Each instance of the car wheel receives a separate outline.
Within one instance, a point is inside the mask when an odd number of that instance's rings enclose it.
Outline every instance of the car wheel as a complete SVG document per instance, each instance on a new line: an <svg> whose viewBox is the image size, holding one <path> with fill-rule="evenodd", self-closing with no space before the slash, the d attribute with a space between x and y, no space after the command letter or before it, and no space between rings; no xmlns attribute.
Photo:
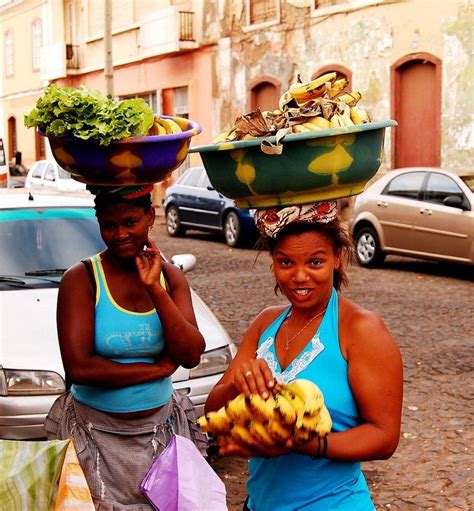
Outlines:
<svg viewBox="0 0 474 511"><path fill-rule="evenodd" d="M166 226L168 234L173 237L182 236L185 232L185 228L181 225L180 221L180 217L179 210L174 206L170 206L166 212Z"/></svg>
<svg viewBox="0 0 474 511"><path fill-rule="evenodd" d="M227 245L234 247L238 245L240 241L241 235L241 226L240 221L238 216L235 212L231 211L226 215L224 223L224 234Z"/></svg>
<svg viewBox="0 0 474 511"><path fill-rule="evenodd" d="M364 227L356 234L356 257L359 264L364 267L375 267L381 264L385 258L385 254L382 252L377 234L373 228L369 227Z"/></svg>

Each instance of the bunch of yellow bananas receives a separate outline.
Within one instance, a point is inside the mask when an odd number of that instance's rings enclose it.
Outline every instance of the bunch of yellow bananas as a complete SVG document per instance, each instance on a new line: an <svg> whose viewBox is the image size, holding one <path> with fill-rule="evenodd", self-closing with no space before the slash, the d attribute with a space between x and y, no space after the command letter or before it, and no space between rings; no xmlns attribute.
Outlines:
<svg viewBox="0 0 474 511"><path fill-rule="evenodd" d="M345 92L348 82L343 78L337 78L336 72L331 72L307 83L300 83L292 84L287 92L280 99L280 108L292 108L291 102L294 101L303 110L307 110L309 114L313 110L320 110L321 114L297 124L293 125L293 133L299 133L333 128L348 127L358 124L370 122L369 114L357 105L363 95L358 91Z"/></svg>
<svg viewBox="0 0 474 511"><path fill-rule="evenodd" d="M200 417L197 422L204 431L217 437L224 441L228 439L245 446L261 445L266 446L284 445L290 437L295 443L301 444L309 441L317 435L324 436L330 432L332 425L331 417L325 405L323 396L319 388L309 380L303 379L296 379L289 383L278 383L275 389L275 393L266 400L256 393L247 397L242 393L215 412L210 412Z"/></svg>
<svg viewBox="0 0 474 511"><path fill-rule="evenodd" d="M345 127L371 122L367 112L357 105L363 95L358 91L346 91L348 83L346 79L338 77L337 72L329 72L307 83L294 83L282 95L279 100L278 109L271 111L256 111L238 118L233 126L216 137L212 142L217 143L256 138L275 134L282 129L286 129L290 132L299 133ZM258 118L259 125L264 127L257 134L252 127L248 130L242 129L242 119L250 117Z"/></svg>
<svg viewBox="0 0 474 511"><path fill-rule="evenodd" d="M164 135L176 133L180 133L186 128L181 126L180 120L173 118L162 118L158 116L155 116L154 122L147 134L150 136L157 135Z"/></svg>

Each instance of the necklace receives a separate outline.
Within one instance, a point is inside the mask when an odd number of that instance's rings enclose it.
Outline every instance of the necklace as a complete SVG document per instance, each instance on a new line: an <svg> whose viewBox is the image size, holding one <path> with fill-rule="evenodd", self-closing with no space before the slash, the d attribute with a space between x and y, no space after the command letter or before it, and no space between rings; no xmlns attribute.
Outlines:
<svg viewBox="0 0 474 511"><path fill-rule="evenodd" d="M325 309L313 316L299 331L290 338L288 338L288 325L290 317L289 316L288 320L285 325L286 333L286 352L289 348L289 346L292 341L302 332L317 318L323 314L326 310L326 307Z"/></svg>

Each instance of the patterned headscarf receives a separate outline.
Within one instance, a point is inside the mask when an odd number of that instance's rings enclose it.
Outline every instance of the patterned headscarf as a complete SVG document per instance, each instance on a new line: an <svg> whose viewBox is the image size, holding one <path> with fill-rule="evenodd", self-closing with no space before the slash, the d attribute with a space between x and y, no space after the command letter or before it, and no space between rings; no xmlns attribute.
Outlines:
<svg viewBox="0 0 474 511"><path fill-rule="evenodd" d="M284 207L277 207L257 210L254 215L255 222L258 229L262 236L275 238L286 225L295 222L322 223L328 223L335 219L337 214L337 203L334 199L330 201L318 202L307 204Z"/></svg>
<svg viewBox="0 0 474 511"><path fill-rule="evenodd" d="M103 194L116 194L120 195L124 199L132 199L144 196L152 192L153 190L153 184L147 184L143 185L131 186L116 187L110 186L106 186L88 185L87 188L92 194L97 196Z"/></svg>

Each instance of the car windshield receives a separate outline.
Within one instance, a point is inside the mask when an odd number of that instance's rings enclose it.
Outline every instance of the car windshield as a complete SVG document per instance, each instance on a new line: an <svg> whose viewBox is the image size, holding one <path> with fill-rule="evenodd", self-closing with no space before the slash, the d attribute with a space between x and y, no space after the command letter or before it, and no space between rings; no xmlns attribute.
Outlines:
<svg viewBox="0 0 474 511"><path fill-rule="evenodd" d="M474 193L474 175L466 175L464 176L460 176L460 179L468 186L470 190Z"/></svg>
<svg viewBox="0 0 474 511"><path fill-rule="evenodd" d="M93 208L88 207L80 208L64 208L36 208L0 210L0 275L12 276L62 274L61 270L66 269L80 260L88 257L104 249L105 247L100 235Z"/></svg>

